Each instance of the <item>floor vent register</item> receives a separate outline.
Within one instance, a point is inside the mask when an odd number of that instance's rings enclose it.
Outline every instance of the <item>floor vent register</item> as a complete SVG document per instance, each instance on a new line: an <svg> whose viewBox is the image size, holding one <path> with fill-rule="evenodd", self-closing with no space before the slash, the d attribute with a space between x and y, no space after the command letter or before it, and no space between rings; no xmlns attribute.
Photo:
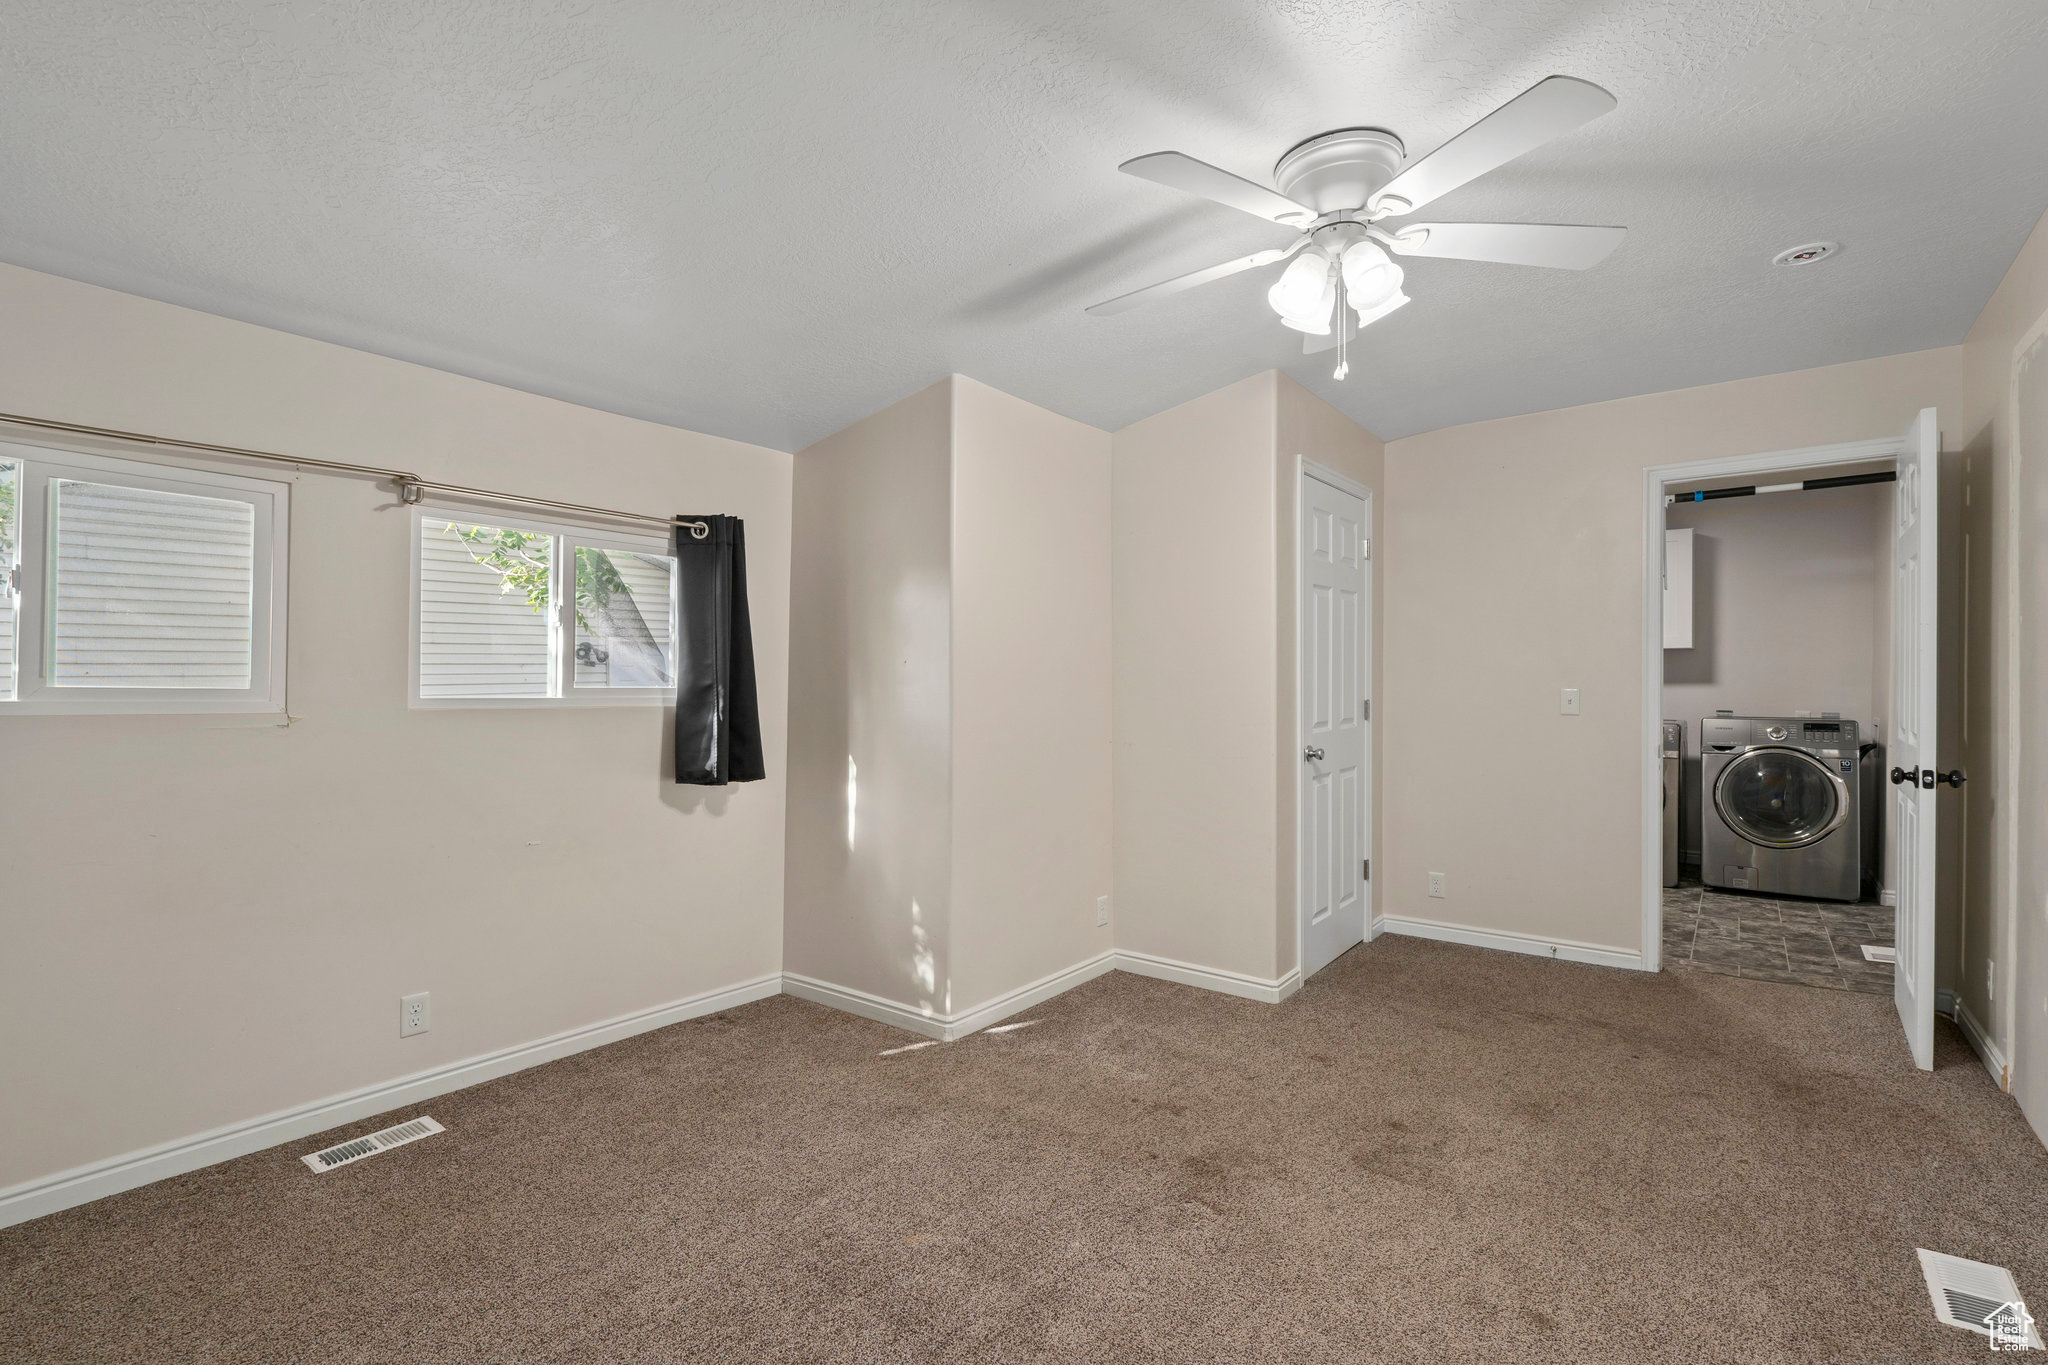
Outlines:
<svg viewBox="0 0 2048 1365"><path fill-rule="evenodd" d="M422 1116L359 1138L352 1139L302 1157L302 1161L316 1173L323 1173L353 1163L431 1135L445 1131L442 1125L430 1117Z"/></svg>

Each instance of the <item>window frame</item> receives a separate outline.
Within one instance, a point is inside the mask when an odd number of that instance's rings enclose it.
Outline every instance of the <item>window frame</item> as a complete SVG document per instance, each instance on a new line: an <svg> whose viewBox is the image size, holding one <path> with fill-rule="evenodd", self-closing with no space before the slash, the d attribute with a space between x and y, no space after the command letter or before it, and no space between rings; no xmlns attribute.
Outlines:
<svg viewBox="0 0 2048 1365"><path fill-rule="evenodd" d="M286 708L290 482L40 444L10 436L0 439L0 463L18 463L16 562L21 566L15 625L15 695L0 699L0 716L284 714ZM54 628L49 591L49 563L52 552L53 480L68 479L184 495L246 501L252 505L252 539L250 687L239 689L184 687L133 688L58 686L46 678Z"/></svg>
<svg viewBox="0 0 2048 1365"><path fill-rule="evenodd" d="M411 507L410 542L410 609L408 615L408 707L423 710L520 709L575 707L665 706L673 702L677 689L676 681L665 687L579 687L575 682L574 633L574 595L563 598L559 587L575 573L575 549L588 548L676 558L671 540L654 534L609 530L439 502ZM545 695L513 696L423 696L421 690L421 613L423 524L431 519L553 536L549 577L550 691ZM669 611L670 672L676 675L680 595L680 563L672 571Z"/></svg>

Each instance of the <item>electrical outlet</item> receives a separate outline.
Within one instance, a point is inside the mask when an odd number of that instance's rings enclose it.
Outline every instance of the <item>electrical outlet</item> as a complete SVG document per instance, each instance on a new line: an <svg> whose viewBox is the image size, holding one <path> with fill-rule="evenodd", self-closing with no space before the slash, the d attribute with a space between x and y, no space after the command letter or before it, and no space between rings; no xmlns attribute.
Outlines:
<svg viewBox="0 0 2048 1365"><path fill-rule="evenodd" d="M1564 688L1561 695L1561 714L1568 716L1576 716L1580 714L1580 689L1574 688Z"/></svg>
<svg viewBox="0 0 2048 1365"><path fill-rule="evenodd" d="M401 1019L400 1036L404 1037L427 1032L430 1026L430 994L425 992L403 997L401 1001Z"/></svg>
<svg viewBox="0 0 2048 1365"><path fill-rule="evenodd" d="M1107 926L1110 922L1110 901L1108 896L1104 895L1097 898L1096 905L1096 925L1101 926Z"/></svg>
<svg viewBox="0 0 2048 1365"><path fill-rule="evenodd" d="M1428 876L1428 895L1433 898L1444 898L1446 894L1445 885L1446 881L1445 874L1438 872L1430 872Z"/></svg>

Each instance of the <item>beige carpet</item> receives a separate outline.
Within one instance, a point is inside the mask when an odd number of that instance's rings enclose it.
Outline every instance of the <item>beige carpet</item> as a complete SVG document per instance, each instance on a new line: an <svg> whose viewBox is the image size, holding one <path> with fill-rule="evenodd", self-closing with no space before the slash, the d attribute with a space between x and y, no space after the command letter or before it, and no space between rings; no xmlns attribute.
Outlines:
<svg viewBox="0 0 2048 1365"><path fill-rule="evenodd" d="M1933 1322L1913 1251L1917 1245L2007 1264L2048 1317L2048 1155L1946 1024L1934 1075L1912 1071L1887 998L1698 974L1646 976L1397 938L1356 949L1278 1008L1117 973L1028 1013L1031 1028L883 1057L905 1034L784 997L681 1025L399 1112L430 1112L452 1131L320 1177L295 1158L374 1120L0 1232L0 1360L117 1362L690 1361L1984 1361L1985 1340Z"/></svg>

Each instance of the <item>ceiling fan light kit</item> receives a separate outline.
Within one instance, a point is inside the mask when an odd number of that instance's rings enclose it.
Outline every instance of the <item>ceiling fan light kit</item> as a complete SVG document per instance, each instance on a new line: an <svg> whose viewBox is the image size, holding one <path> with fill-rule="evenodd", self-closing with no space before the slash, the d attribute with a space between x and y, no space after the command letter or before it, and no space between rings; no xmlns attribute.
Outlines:
<svg viewBox="0 0 2048 1365"><path fill-rule="evenodd" d="M1389 315L1411 301L1408 295L1398 291L1370 308L1362 308L1358 310L1358 325L1362 327Z"/></svg>
<svg viewBox="0 0 2048 1365"><path fill-rule="evenodd" d="M1329 333L1336 300L1336 274L1333 262L1321 252L1312 248L1297 255L1268 292L1268 302L1286 325L1304 332L1321 335Z"/></svg>
<svg viewBox="0 0 2048 1365"><path fill-rule="evenodd" d="M1364 322L1366 313L1373 311L1401 292L1406 273L1391 260L1384 248L1369 239L1356 242L1346 249L1342 259L1342 271L1349 300Z"/></svg>
<svg viewBox="0 0 2048 1365"><path fill-rule="evenodd" d="M1346 344L1353 333L1406 305L1405 272L1388 253L1581 270L1602 261L1626 235L1622 227L1538 224L1403 224L1390 231L1380 221L1410 215L1438 197L1611 110L1617 102L1605 90L1575 78L1552 75L1412 164L1400 139L1384 129L1350 128L1318 135L1292 147L1274 166L1272 190L1177 152L1152 153L1122 164L1119 170L1291 227L1299 235L1288 245L1176 277L1090 306L1090 314L1116 313L1236 273L1293 258L1267 298L1286 326L1305 333L1304 352L1339 349L1338 380L1349 372Z"/></svg>

